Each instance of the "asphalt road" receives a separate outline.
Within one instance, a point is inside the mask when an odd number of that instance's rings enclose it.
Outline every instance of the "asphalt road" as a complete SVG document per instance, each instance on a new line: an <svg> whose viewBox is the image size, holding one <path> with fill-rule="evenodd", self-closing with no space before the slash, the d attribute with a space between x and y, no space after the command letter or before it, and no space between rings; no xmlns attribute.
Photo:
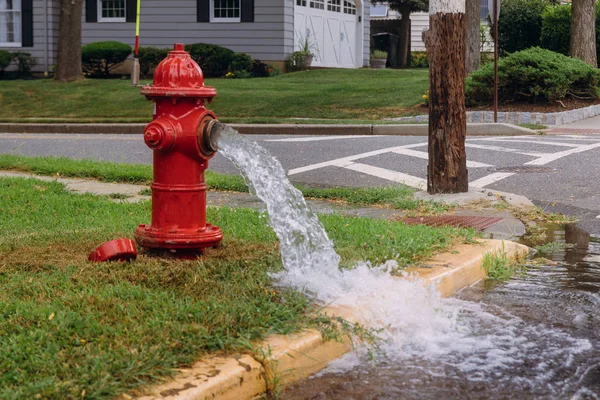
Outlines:
<svg viewBox="0 0 600 400"><path fill-rule="evenodd" d="M595 235L600 235L600 135L550 135L544 136L494 137L472 137L467 140L467 152L470 185L524 195L546 210L561 212L578 217L582 228ZM427 138L394 136L260 136L248 136L258 142L280 160L293 182L324 186L348 186L352 187L388 185L398 182L403 182L415 187L426 188ZM32 156L63 156L74 158L145 164L152 163L152 155L140 135L88 135L0 134L0 152ZM224 173L237 173L236 167L218 153L210 162L210 169Z"/></svg>

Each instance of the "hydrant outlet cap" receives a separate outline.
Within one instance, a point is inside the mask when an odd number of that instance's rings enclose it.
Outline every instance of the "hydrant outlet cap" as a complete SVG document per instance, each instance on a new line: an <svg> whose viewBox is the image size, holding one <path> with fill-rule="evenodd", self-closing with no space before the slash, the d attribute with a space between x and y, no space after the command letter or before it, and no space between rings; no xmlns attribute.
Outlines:
<svg viewBox="0 0 600 400"><path fill-rule="evenodd" d="M172 52L155 68L153 85L147 85L142 87L141 94L150 97L185 97L211 99L216 96L216 89L204 86L204 76L200 67L191 57L189 53L184 50L184 45L180 43L176 43Z"/></svg>
<svg viewBox="0 0 600 400"><path fill-rule="evenodd" d="M137 252L134 240L126 238L122 238L120 239L116 239L105 243L101 245L89 254L88 260L92 262L119 261L126 261L135 260L137 256Z"/></svg>

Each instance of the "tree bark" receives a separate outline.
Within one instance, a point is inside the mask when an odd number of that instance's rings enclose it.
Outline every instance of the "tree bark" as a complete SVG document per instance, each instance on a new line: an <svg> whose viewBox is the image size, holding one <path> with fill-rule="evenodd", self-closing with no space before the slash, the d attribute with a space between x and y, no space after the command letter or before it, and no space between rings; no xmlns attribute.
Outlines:
<svg viewBox="0 0 600 400"><path fill-rule="evenodd" d="M429 95L428 179L427 191L431 194L446 193L458 193L468 191L468 172L466 166L465 140L466 136L466 111L464 99L465 64L465 23L464 4L456 0L435 0L438 4L430 2L430 29L424 36L428 55L430 88Z"/></svg>
<svg viewBox="0 0 600 400"><path fill-rule="evenodd" d="M81 45L82 12L83 4L83 0L60 0L60 8L59 27L58 44L57 65L54 80L61 82L70 82L82 78Z"/></svg>
<svg viewBox="0 0 600 400"><path fill-rule="evenodd" d="M466 0L466 6L465 15L466 23L466 42L465 73L468 75L479 68L480 64L480 49L481 41L480 24L481 0Z"/></svg>
<svg viewBox="0 0 600 400"><path fill-rule="evenodd" d="M571 32L570 43L570 55L575 58L581 59L588 64L597 67L596 44L595 15L595 0L572 0Z"/></svg>
<svg viewBox="0 0 600 400"><path fill-rule="evenodd" d="M407 3L399 8L399 12L401 15L399 30L399 34L400 40L399 44L398 67L407 67L409 62L410 54L410 7Z"/></svg>

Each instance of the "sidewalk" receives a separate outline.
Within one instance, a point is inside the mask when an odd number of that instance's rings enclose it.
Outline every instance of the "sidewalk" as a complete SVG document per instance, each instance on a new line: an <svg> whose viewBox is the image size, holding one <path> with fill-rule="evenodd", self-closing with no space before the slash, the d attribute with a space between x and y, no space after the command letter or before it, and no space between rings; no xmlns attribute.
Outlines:
<svg viewBox="0 0 600 400"><path fill-rule="evenodd" d="M499 220L481 230L487 238L507 240L516 240L525 233L525 228L522 222L514 217L509 211L500 211L492 208L474 209L461 207L471 202L482 200L487 200L492 202L505 201L510 205L521 206L533 206L531 202L522 196L477 188L466 193L446 195L429 195L424 192L416 192L415 197L423 200L458 204L458 208L447 215L459 217L482 217ZM152 199L141 192L150 187L143 185L109 183L86 179L58 178L11 171L0 171L0 177L23 177L63 183L70 190L74 192L109 196L115 194L126 196L122 199L115 199L115 201L136 202ZM324 214L339 213L350 216L397 220L401 220L407 216L405 211L375 207L364 207L342 204L320 200L308 199L307 202L313 211ZM246 193L207 191L207 205L214 206L241 207L257 209L264 209L264 203L256 196ZM476 218L467 219L476 223Z"/></svg>
<svg viewBox="0 0 600 400"><path fill-rule="evenodd" d="M600 116L597 116L583 120L582 120L568 124L560 125L544 131L549 134L600 134Z"/></svg>

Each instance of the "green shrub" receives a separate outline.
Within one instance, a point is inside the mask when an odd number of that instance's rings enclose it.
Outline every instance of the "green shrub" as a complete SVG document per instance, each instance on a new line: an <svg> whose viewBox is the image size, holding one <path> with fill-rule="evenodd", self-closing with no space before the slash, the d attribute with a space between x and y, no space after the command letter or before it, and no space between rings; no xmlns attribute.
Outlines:
<svg viewBox="0 0 600 400"><path fill-rule="evenodd" d="M511 53L540 45L540 41L542 25L542 14L547 6L550 4L547 0L501 0L501 11L498 24L499 42L499 51L501 55Z"/></svg>
<svg viewBox="0 0 600 400"><path fill-rule="evenodd" d="M542 15L541 47L567 55L569 54L570 46L571 18L571 5L560 5L558 6L548 7ZM596 3L596 50L598 59L600 59L600 3Z"/></svg>
<svg viewBox="0 0 600 400"><path fill-rule="evenodd" d="M548 102L563 98L568 95L598 98L599 94L600 71L586 64L580 60L572 58L538 47L514 53L499 60L499 97L504 101L525 101L534 102L543 101ZM493 85L494 79L493 64L486 64L467 78L465 92L467 104L487 103L493 100Z"/></svg>
<svg viewBox="0 0 600 400"><path fill-rule="evenodd" d="M127 44L115 41L102 41L88 44L82 47L82 64L84 72L91 75L96 76L108 77L112 69L119 64L126 60L131 53L131 47Z"/></svg>
<svg viewBox="0 0 600 400"><path fill-rule="evenodd" d="M9 52L5 50L0 50L0 74L3 72L6 67L8 67L11 62L13 58L12 54Z"/></svg>
<svg viewBox="0 0 600 400"><path fill-rule="evenodd" d="M26 52L17 51L12 53L12 58L16 61L18 69L18 76L25 76L29 74L32 68L37 65L37 61L35 57L33 57L30 53Z"/></svg>
<svg viewBox="0 0 600 400"><path fill-rule="evenodd" d="M252 57L245 53L236 53L233 54L231 63L229 69L234 72L244 71L249 73L251 72L254 60L253 61Z"/></svg>
<svg viewBox="0 0 600 400"><path fill-rule="evenodd" d="M560 5L556 6L547 7L542 15L541 46L546 49L560 53L565 55L569 55L571 9L571 5Z"/></svg>
<svg viewBox="0 0 600 400"><path fill-rule="evenodd" d="M424 51L415 51L411 52L411 67L414 68L428 68L428 62L427 53Z"/></svg>
<svg viewBox="0 0 600 400"><path fill-rule="evenodd" d="M140 66L140 71L142 75L148 75L152 69L156 67L162 60L166 58L171 49L167 48L143 47L138 48L138 55Z"/></svg>
<svg viewBox="0 0 600 400"><path fill-rule="evenodd" d="M272 76L274 69L265 63L264 63L257 59L255 59L252 66L251 73L253 77L267 77Z"/></svg>
<svg viewBox="0 0 600 400"><path fill-rule="evenodd" d="M203 72L206 77L222 77L227 73L233 59L234 52L231 50L217 45L202 43L198 43L185 46L185 50L189 52L191 57L199 64Z"/></svg>

